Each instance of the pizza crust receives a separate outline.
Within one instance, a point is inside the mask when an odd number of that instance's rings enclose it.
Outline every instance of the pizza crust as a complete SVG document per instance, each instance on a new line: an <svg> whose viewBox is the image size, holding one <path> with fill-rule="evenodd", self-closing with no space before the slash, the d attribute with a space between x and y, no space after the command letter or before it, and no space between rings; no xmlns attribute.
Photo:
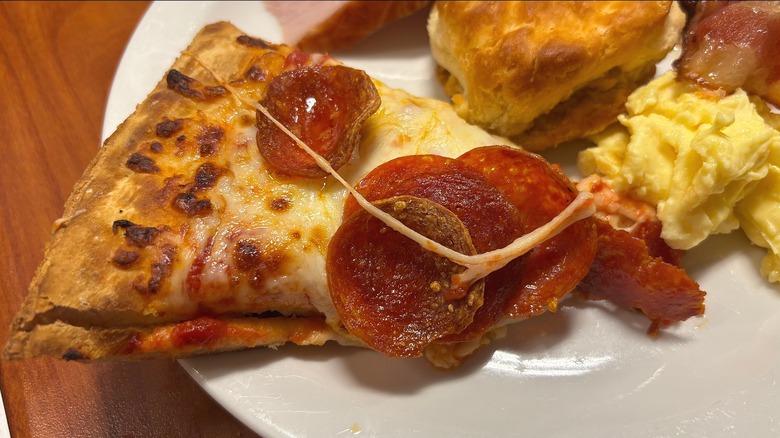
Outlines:
<svg viewBox="0 0 780 438"><path fill-rule="evenodd" d="M9 341L5 351L5 358L10 360L42 356L58 357L66 360L89 361L104 359L124 359L178 358L204 354L260 347L276 347L289 343L300 345L322 345L331 340L345 346L357 346L361 344L331 329L321 317L299 317L295 318L281 317L249 318L225 318L216 323L231 335L216 336L204 343L171 342L175 337L170 334L183 324L170 324L151 327L130 327L118 328L80 327L58 321L48 324L35 326L32 330L16 332Z"/></svg>
<svg viewBox="0 0 780 438"><path fill-rule="evenodd" d="M100 356L108 353L130 327L169 323L195 317L198 308L182 308L178 313L159 303L166 297L139 293L136 289L139 273L135 270L119 270L111 264L115 250L123 242L122 229L111 230L115 221L140 218L152 218L155 223L143 224L154 227L169 220L171 214L151 200L143 197L160 189L147 175L134 172L126 165L128 158L143 143L154 137L155 126L166 118L192 116L198 109L198 104L169 89L164 76L151 93L105 142L74 187L65 205L63 215L67 220L57 222L43 260L30 284L28 294L11 328L14 333L6 352L7 357L18 357L58 352L70 345L84 345L86 356ZM207 64L220 77L229 78L242 71L257 54L257 50L237 43L237 38L245 34L228 23L220 22L205 27L171 67L208 85L218 85L212 73L201 66L201 62ZM277 310L306 315L316 313L316 309L283 308ZM117 330L81 327L120 327ZM197 53L196 59L186 53Z"/></svg>
<svg viewBox="0 0 780 438"><path fill-rule="evenodd" d="M360 344L350 336L341 334L339 320L328 293L324 264L328 241L340 223L346 190L335 182L288 180L268 171L257 151L254 109L245 107L233 92L249 102L262 100L267 80L252 81L258 64L276 75L287 60L297 58L296 49L251 38L227 22L208 24L170 68L196 81L201 90L218 92L214 99L189 98L169 87L169 73L105 143L75 186L56 225L42 262L29 286L29 293L11 327L12 334L4 355L15 359L45 355L74 357L85 360L116 355L130 334L191 321L205 314L225 319L273 312L299 322L303 318L324 318L331 331L315 327L308 344L336 338L340 343ZM365 123L354 159L338 171L352 184L379 164L402 155L431 153L453 157L482 145L512 143L460 120L447 103L414 97L374 81L382 99L381 109ZM255 242L263 270L247 273L239 280L219 270L220 263L235 263L237 241ZM170 208L177 193L194 193L197 199L209 197L214 214L190 218ZM193 188L204 160L213 164L217 176L206 191ZM284 335L235 344L227 340L212 351L284 343ZM213 125L220 131L214 155L196 142ZM263 211L249 218L249 227L235 215L247 205ZM133 225L151 231L134 240L127 237ZM205 352L173 350L166 353L175 356ZM200 290L191 282L193 273L204 280ZM232 89L220 97L218 87L228 84ZM204 252L217 261L202 261ZM160 278L149 278L156 271Z"/></svg>
<svg viewBox="0 0 780 438"><path fill-rule="evenodd" d="M14 330L26 330L37 324L64 318L78 325L123 325L161 323L179 319L180 315L163 315L155 312L146 298L132 290L136 272L116 270L110 263L115 247L122 240L121 233L114 234L110 228L114 221L128 217L128 204L137 209L143 202L117 203L126 200L123 194L145 193L150 183L125 166L127 159L160 120L171 114L185 114L191 111L192 103L167 88L164 77L149 96L103 145L82 176L65 205L63 217L73 217L54 231L43 260L32 282L21 314L14 322ZM199 58L218 67L226 77L248 56L237 50L225 51L241 32L226 23L219 23L205 27L187 50L199 54ZM172 67L210 82L214 80L190 56L180 56Z"/></svg>

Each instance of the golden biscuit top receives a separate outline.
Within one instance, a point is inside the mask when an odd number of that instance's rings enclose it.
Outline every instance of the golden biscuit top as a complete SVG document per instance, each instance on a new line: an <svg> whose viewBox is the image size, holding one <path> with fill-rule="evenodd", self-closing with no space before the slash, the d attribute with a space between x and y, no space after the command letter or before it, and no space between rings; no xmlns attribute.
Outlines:
<svg viewBox="0 0 780 438"><path fill-rule="evenodd" d="M513 136L523 132L534 118L549 111L585 85L601 77L614 68L628 72L658 61L675 45L684 24L684 15L672 1L646 2L458 2L436 2L428 23L433 54L440 66L449 71L457 82L448 84L447 91L453 98L457 112L469 121L486 127L502 135Z"/></svg>

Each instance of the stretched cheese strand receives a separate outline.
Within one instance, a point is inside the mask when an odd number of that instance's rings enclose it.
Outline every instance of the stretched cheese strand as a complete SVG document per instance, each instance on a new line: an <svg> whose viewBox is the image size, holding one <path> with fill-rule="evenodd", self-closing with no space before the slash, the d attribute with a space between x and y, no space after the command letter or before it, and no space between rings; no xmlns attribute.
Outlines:
<svg viewBox="0 0 780 438"><path fill-rule="evenodd" d="M411 229L394 217L371 204L331 166L329 162L313 150L280 122L261 104L242 97L218 75L191 53L183 52L195 60L229 91L243 103L259 111L281 130L313 159L321 169L327 172L352 194L361 207L391 228L417 243L422 247L457 264L466 267L465 271L453 277L453 287L478 280L503 267L514 259L526 253L536 246L558 234L574 222L591 216L595 211L592 193L580 191L571 204L548 223L517 239L503 248L475 255L465 255L438 243Z"/></svg>

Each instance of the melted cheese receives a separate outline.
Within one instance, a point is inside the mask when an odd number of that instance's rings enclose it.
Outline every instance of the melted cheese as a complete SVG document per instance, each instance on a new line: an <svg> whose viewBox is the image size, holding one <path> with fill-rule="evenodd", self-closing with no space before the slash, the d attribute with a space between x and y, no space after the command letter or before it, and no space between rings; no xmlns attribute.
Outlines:
<svg viewBox="0 0 780 438"><path fill-rule="evenodd" d="M222 222L235 225L235 230L221 228L200 247L210 246L210 252L201 277L207 304L218 305L223 299L244 309L255 309L267 303L268 309L291 313L305 313L307 302L334 324L339 318L329 296L324 260L328 246L323 240L333 235L341 222L341 212L346 195L350 192L362 207L390 227L427 249L466 267L466 271L453 277L453 285L475 281L499 269L545 240L557 234L573 222L592 215L595 209L590 193L581 192L568 207L549 223L516 240L505 248L478 255L465 255L452 250L414 231L390 215L375 207L353 188L358 179L379 165L399 156L418 154L432 154L455 157L475 147L507 143L464 122L443 102L413 97L399 90L392 90L377 82L384 105L365 123L361 133L365 135L351 166L345 166L343 175L335 171L326 160L315 152L269 113L266 108L250 99L243 98L221 78L195 58L204 67L242 103L259 111L313 158L321 169L329 173L341 185L330 187L329 183L317 186L317 181L293 180L291 184L276 180L257 153L257 145L252 145L249 128L236 131L244 134L233 151L245 154L229 160L236 187L230 186L221 191L224 211L217 210ZM229 259L235 252L237 235L247 230L265 230L259 236L261 251L274 251L270 258L279 257L284 272L273 272L273 285L266 283L261 295L231 282L230 272L237 264ZM288 217L269 226L268 203L258 203L256 199L243 198L242 186L267 188L260 193L284 192L294 199L285 198L284 205L302 204L302 214L292 220ZM313 232L320 236L308 236L312 245L294 248L295 244L290 238ZM291 278L291 282L279 282L280 278Z"/></svg>
<svg viewBox="0 0 780 438"><path fill-rule="evenodd" d="M330 164L273 117L265 108L258 104L253 104L263 115L269 119L313 158L320 167L336 179L348 192L352 194L363 208L390 227L417 243L428 250L466 267L465 271L453 277L453 283L455 287L478 280L503 267L512 260L526 253L535 246L560 232L572 223L589 216L595 212L590 193L580 192L572 203L550 222L528 234L518 238L506 247L478 255L466 255L448 248L411 229L389 214L372 205L332 168Z"/></svg>
<svg viewBox="0 0 780 438"><path fill-rule="evenodd" d="M202 287L208 287L210 292L194 295L187 284L187 269L176 270L173 280L178 286L166 300L168 305L196 302L215 312L237 309L277 310L286 313L322 313L331 322L339 320L326 285L325 257L329 240L341 223L343 206L348 192L346 187L331 178L314 180L280 179L268 170L258 151L255 126L241 126L242 117L234 117L233 125L227 132L223 143L230 146L220 161L230 170L208 194L214 205L213 215L197 219L187 232L185 249L179 256L183 266L191 267L212 237L212 249L201 275ZM419 154L436 154L454 158L478 146L510 143L505 139L491 135L457 117L446 103L412 96L405 92L377 84L382 100L381 108L362 126L360 143L352 160L338 171L350 187L377 166L400 156ZM238 236L235 230L251 230L252 237L263 243L260 248L275 248L284 259L277 270L262 281L260 288L245 282L231 283L235 267L232 258ZM285 198L286 209L278 211L270 207L273 200Z"/></svg>

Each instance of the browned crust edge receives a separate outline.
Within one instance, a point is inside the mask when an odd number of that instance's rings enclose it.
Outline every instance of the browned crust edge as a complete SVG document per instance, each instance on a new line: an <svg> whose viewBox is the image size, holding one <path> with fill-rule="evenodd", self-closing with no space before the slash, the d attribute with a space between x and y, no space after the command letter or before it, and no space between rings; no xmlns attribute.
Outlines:
<svg viewBox="0 0 780 438"><path fill-rule="evenodd" d="M47 356L84 362L111 359L129 360L159 358L179 358L218 352L239 350L258 347L276 347L289 343L300 345L322 345L329 341L345 345L360 345L330 328L321 317L248 317L210 320L219 328L221 334L203 338L196 342L177 342L176 330L193 330L186 326L189 322L148 327L107 328L74 326L61 321L36 326L30 330L17 332L10 338L3 355L6 360L16 360Z"/></svg>
<svg viewBox="0 0 780 438"><path fill-rule="evenodd" d="M36 270L21 308L12 322L9 339L4 352L4 358L15 359L45 355L64 356L72 346L84 345L79 357L92 360L114 354L124 338L133 333L144 333L155 326L159 327L187 319L177 315L156 314L146 297L120 292L117 287L130 285L130 281L115 281L105 275L110 271L114 275L117 270L109 265L112 245L88 242L103 231L96 228L114 220L93 212L103 200L104 195L116 189L126 174L133 172L124 165L128 155L137 145L137 138L148 133L162 117L180 110L188 111L192 103L168 89L165 75L150 94L104 143L78 180L65 204L62 218L55 222L52 236L46 247L43 260ZM211 85L215 78L188 53L198 53L198 58L214 68L216 74L225 77L235 74L252 55L254 49L236 42L244 33L230 23L218 22L204 27L171 66ZM282 338L267 339L259 338L249 344L231 344L229 340L206 351L213 351L283 343L289 341ZM199 354L207 350L195 349L189 351L154 352L172 356ZM329 339L339 338L334 332L317 328L319 335ZM270 321L253 322L258 328Z"/></svg>

